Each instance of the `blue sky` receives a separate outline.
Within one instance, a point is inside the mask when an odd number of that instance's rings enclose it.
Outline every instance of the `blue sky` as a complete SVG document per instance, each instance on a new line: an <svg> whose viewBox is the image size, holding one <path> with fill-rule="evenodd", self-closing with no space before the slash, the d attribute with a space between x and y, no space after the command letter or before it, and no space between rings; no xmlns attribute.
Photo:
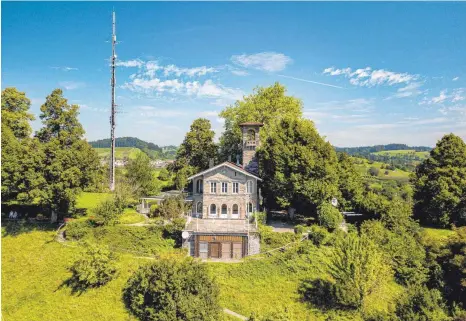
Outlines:
<svg viewBox="0 0 466 321"><path fill-rule="evenodd" d="M433 146L442 135L452 132L466 139L466 3L283 3L271 2L241 3L83 2L32 2L26 3L2 2L2 88L13 86L26 93L32 101L32 110L37 116L46 96L56 87L62 88L70 102L81 106L80 118L89 140L109 137L110 78L109 59L111 52L111 12L114 7L117 17L117 52L119 64L117 71L117 103L120 112L117 117L117 136L135 136L161 145L180 144L194 118L205 117L211 120L213 128L220 134L223 124L217 112L253 90L254 86L267 86L279 81L287 87L288 93L302 99L304 103L304 115L314 121L320 133L336 146L352 146L394 143ZM41 126L38 119L33 123L35 130Z"/></svg>

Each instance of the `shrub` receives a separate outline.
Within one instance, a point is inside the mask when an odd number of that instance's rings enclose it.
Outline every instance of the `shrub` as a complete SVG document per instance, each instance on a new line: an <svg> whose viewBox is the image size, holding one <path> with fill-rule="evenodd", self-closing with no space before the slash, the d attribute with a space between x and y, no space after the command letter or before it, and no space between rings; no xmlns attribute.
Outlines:
<svg viewBox="0 0 466 321"><path fill-rule="evenodd" d="M318 220L320 225L325 227L329 229L335 229L340 225L343 220L343 216L342 215L337 208L328 203L324 203L319 206L318 213Z"/></svg>
<svg viewBox="0 0 466 321"><path fill-rule="evenodd" d="M371 176L378 176L379 174L379 168L375 167L371 166L373 167L370 167L368 171Z"/></svg>
<svg viewBox="0 0 466 321"><path fill-rule="evenodd" d="M208 320L219 320L221 309L219 305L219 288L209 274L206 265L190 258L181 259L171 258L164 258L147 265L141 266L128 281L124 291L124 300L128 309L139 319L148 321L177 320L195 320L199 321Z"/></svg>
<svg viewBox="0 0 466 321"><path fill-rule="evenodd" d="M185 226L186 222L187 221L183 218L176 218L169 224L164 225L163 228L163 237L167 239L171 239L175 241L175 246L181 246L181 234Z"/></svg>
<svg viewBox="0 0 466 321"><path fill-rule="evenodd" d="M155 216L158 212L158 206L159 208L158 204L154 203L155 204L151 204L150 207L149 216Z"/></svg>
<svg viewBox="0 0 466 321"><path fill-rule="evenodd" d="M162 168L159 174L158 178L163 181L167 181L170 180L170 174L169 172L166 168Z"/></svg>
<svg viewBox="0 0 466 321"><path fill-rule="evenodd" d="M331 255L327 264L327 268L330 275L335 281L335 300L339 305L351 308L362 308L366 300L369 295L377 295L377 293L392 277L392 273L390 267L385 260L383 253L366 237L358 237L357 234L351 233L343 237L338 237Z"/></svg>
<svg viewBox="0 0 466 321"><path fill-rule="evenodd" d="M306 280L302 282L299 288L299 292L304 300L311 303L320 308L329 309L334 305L335 296L335 285L327 280L319 279L313 280Z"/></svg>
<svg viewBox="0 0 466 321"><path fill-rule="evenodd" d="M91 223L87 220L83 221L72 221L68 223L67 222L65 233L66 238L75 240L79 240L83 238L89 234L90 233Z"/></svg>
<svg viewBox="0 0 466 321"><path fill-rule="evenodd" d="M431 290L424 286L420 285L411 285L404 293L398 301L396 305L396 309L395 313L400 320L409 320L418 321L431 320L442 321L450 320L445 311L445 305L439 291L435 289Z"/></svg>
<svg viewBox="0 0 466 321"><path fill-rule="evenodd" d="M317 225L312 225L309 230L308 238L314 245L319 246L324 244L328 241L330 233L324 228Z"/></svg>
<svg viewBox="0 0 466 321"><path fill-rule="evenodd" d="M295 233L299 235L306 233L308 233L310 228L308 227L310 226L304 225L296 225L294 229Z"/></svg>
<svg viewBox="0 0 466 321"><path fill-rule="evenodd" d="M189 205L185 201L184 197L182 195L169 197L163 200L156 211L156 216L160 216L166 219L172 219L181 217L185 212L189 211Z"/></svg>
<svg viewBox="0 0 466 321"><path fill-rule="evenodd" d="M70 285L76 290L83 290L92 287L96 287L104 285L115 277L117 271L116 264L116 257L108 249L89 244L87 244L85 253L69 268L72 273L72 276L69 281Z"/></svg>
<svg viewBox="0 0 466 321"><path fill-rule="evenodd" d="M94 213L98 221L102 222L102 224L107 225L113 225L119 223L119 218L122 214L123 210L122 205L117 197L111 197L113 198L103 200L93 209L93 213Z"/></svg>
<svg viewBox="0 0 466 321"><path fill-rule="evenodd" d="M273 230L270 226L260 225L259 228L261 247L261 251L264 251L281 247L285 245L298 239L301 236L298 236L293 233L287 232L283 233L275 232Z"/></svg>

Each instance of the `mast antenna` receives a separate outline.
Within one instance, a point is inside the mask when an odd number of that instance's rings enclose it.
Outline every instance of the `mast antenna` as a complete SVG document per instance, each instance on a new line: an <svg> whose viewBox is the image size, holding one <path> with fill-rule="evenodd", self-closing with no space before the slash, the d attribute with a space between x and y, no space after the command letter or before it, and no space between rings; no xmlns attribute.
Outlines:
<svg viewBox="0 0 466 321"><path fill-rule="evenodd" d="M115 87L116 81L115 77L116 57L115 47L116 45L115 12L113 10L112 17L112 46L111 69L111 114L110 118L111 138L111 146L110 169L110 190L114 192L115 186L115 115L116 111L115 96Z"/></svg>

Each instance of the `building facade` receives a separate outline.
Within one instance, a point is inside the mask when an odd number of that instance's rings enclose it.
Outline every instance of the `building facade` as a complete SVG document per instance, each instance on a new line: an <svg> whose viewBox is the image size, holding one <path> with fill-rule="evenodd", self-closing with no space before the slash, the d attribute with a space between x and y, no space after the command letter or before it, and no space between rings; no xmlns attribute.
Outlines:
<svg viewBox="0 0 466 321"><path fill-rule="evenodd" d="M224 259L237 259L259 252L259 239L255 223L251 224L252 213L258 211L260 206L260 192L259 183L261 179L257 176L258 166L255 150L260 146L259 131L262 124L258 123L245 123L240 125L243 133L243 166L229 162L224 162L194 175L188 178L192 183L192 211L184 232L183 246L188 248L191 256L203 258Z"/></svg>

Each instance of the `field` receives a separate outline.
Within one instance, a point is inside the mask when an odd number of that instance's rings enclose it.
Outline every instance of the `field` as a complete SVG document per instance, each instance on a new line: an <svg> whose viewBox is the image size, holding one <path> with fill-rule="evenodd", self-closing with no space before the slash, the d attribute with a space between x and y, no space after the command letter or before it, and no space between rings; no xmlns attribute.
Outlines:
<svg viewBox="0 0 466 321"><path fill-rule="evenodd" d="M122 301L122 292L126 281L138 266L149 261L137 254L120 254L119 271L118 277L102 287L88 290L81 294L74 293L64 284L71 275L68 268L80 253L81 247L70 247L54 241L55 233L53 228L46 226L42 229L36 229L15 233L9 225L2 227L2 310L5 320L135 320L126 310ZM301 302L297 290L302 279L307 276L317 277L321 275L319 268L325 255L315 247L309 258L313 262L304 269L299 260L291 257L285 261L281 256L260 259L249 259L239 264L209 263L209 270L220 285L221 306L247 316L254 312L264 315L286 311L297 320L325 320L327 312L309 308L306 304ZM143 249L160 254L174 252L170 244L148 233L148 228L116 226L108 229L107 233L98 233L99 237L98 242L117 249L131 243L134 251ZM383 301L374 304L385 310L393 294L382 293ZM353 312L337 312L351 319L358 320ZM389 292L398 293L396 286ZM236 319L226 315L226 320Z"/></svg>
<svg viewBox="0 0 466 321"><path fill-rule="evenodd" d="M388 165L381 162L374 162L370 165L369 160L361 158L357 158L353 157L353 161L356 168L361 175L365 176L369 176L368 172L371 167L379 168L379 175L374 178L381 179L390 180L408 181L409 179L410 172L404 171L399 169L391 170L386 169L380 167ZM384 174L386 170L389 174Z"/></svg>
<svg viewBox="0 0 466 321"><path fill-rule="evenodd" d="M389 151L382 151L373 153L371 154L377 155L395 157L401 157L409 155L409 156L418 157L421 159L425 159L429 156L429 152L426 151L418 152L414 150L391 150Z"/></svg>
<svg viewBox="0 0 466 321"><path fill-rule="evenodd" d="M138 154L142 152L139 148L127 147L116 147L115 150L115 155L116 159L121 160L125 158L130 159L135 159ZM109 158L111 149L109 148L94 148L94 149L98 154L99 158Z"/></svg>

